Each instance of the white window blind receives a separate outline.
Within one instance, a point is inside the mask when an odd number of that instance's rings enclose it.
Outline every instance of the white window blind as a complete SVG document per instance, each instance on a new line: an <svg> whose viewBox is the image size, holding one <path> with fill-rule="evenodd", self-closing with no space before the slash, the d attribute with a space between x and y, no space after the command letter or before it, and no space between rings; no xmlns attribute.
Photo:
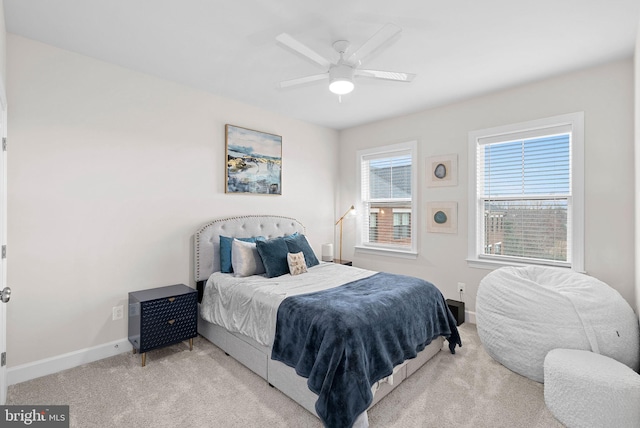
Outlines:
<svg viewBox="0 0 640 428"><path fill-rule="evenodd" d="M477 139L476 169L477 213L478 226L476 230L480 258L497 259L506 259L564 266L570 266L572 253L572 204L571 125L563 125Z"/></svg>
<svg viewBox="0 0 640 428"><path fill-rule="evenodd" d="M369 151L365 154L360 154L361 201L361 226L359 241L359 245L370 248L406 251L415 251L413 226L415 212L413 199L415 174L413 162L415 145L404 145L395 146Z"/></svg>
<svg viewBox="0 0 640 428"><path fill-rule="evenodd" d="M538 264L566 267L584 272L584 112L577 112L469 132L469 171L468 266L493 269L500 266Z"/></svg>

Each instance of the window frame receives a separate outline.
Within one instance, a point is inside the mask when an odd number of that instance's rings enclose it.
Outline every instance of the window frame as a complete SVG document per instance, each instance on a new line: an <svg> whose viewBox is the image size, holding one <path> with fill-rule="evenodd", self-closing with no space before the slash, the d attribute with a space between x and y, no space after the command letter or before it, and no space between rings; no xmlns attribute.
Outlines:
<svg viewBox="0 0 640 428"><path fill-rule="evenodd" d="M415 140L406 142L372 148L357 151L356 162L358 195L357 202L356 241L355 252L363 254L374 254L406 258L417 258L418 239L420 222L418 196L418 142ZM365 157L388 155L390 157L400 152L408 152L411 156L411 235L411 244L405 248L401 248L377 244L373 245L363 240L363 228L365 220L365 214L368 219L369 213L365 213L364 206L362 182L362 162Z"/></svg>
<svg viewBox="0 0 640 428"><path fill-rule="evenodd" d="M584 272L584 112L575 112L541 119L473 131L468 133L468 251L467 260L468 266L476 268L492 269L504 266L546 265L566 267L579 272ZM571 199L568 222L571 226L571 258L564 265L553 262L536 259L499 257L495 258L488 255L484 255L482 250L484 243L480 231L483 227L484 209L480 207L481 198L478 194L477 165L479 141L482 139L501 140L507 141L517 136L523 138L543 134L546 130L563 126L570 127L571 139L570 157L571 161Z"/></svg>

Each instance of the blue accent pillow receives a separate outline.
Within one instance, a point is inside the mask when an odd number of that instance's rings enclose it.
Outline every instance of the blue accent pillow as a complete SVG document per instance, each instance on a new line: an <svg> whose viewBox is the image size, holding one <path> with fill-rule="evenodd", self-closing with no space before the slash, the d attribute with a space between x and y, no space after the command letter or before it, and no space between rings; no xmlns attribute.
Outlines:
<svg viewBox="0 0 640 428"><path fill-rule="evenodd" d="M232 243L234 238L220 235L220 269L222 273L233 273L232 260ZM254 237L248 238L235 238L241 241L255 243L258 238Z"/></svg>
<svg viewBox="0 0 640 428"><path fill-rule="evenodd" d="M289 250L284 238L281 237L268 240L258 240L256 243L257 250L260 256L268 278L271 278L283 275L289 273L289 269L287 257Z"/></svg>
<svg viewBox="0 0 640 428"><path fill-rule="evenodd" d="M285 241L288 247L289 253L295 253L302 252L304 256L307 268L320 264L313 250L310 246L305 236L301 234L296 233L285 237Z"/></svg>

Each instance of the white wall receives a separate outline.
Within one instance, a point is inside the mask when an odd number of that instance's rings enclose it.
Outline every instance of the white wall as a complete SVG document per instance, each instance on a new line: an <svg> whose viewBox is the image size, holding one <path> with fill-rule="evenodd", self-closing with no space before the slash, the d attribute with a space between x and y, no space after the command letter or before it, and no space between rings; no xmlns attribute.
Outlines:
<svg viewBox="0 0 640 428"><path fill-rule="evenodd" d="M215 217L252 214L292 215L305 225L313 248L320 255L322 242L332 242L337 171L337 132L198 91L10 34L7 39L8 57L9 138L11 142L8 170L8 281L14 291L8 311L8 351L10 367L127 338L127 320L111 321L112 306L126 305L129 291L178 283L194 285L192 236L197 227ZM283 136L283 196L228 195L224 193L225 159L224 126L228 123Z"/></svg>
<svg viewBox="0 0 640 428"><path fill-rule="evenodd" d="M585 145L586 193L585 197L586 235L585 267L588 273L606 282L618 291L634 307L634 251L633 66L632 60L625 60L537 82L447 106L345 130L340 133L341 185L340 206L348 206L357 199L357 173L355 169L356 150L415 139L419 141L419 205L423 215L427 201L456 201L458 205L458 234L426 234L426 220L419 213L419 256L417 261L353 253L354 223L344 228L350 232L345 237L346 258L352 258L354 265L422 277L435 283L447 298L458 298L457 282L465 282L467 310L475 311L475 297L479 282L489 271L467 267L467 138L469 131L504 125L579 111L585 111ZM425 157L457 153L459 165L458 187L425 188Z"/></svg>
<svg viewBox="0 0 640 428"><path fill-rule="evenodd" d="M634 75L635 89L635 228L635 285L636 314L640 314L640 196L640 106L640 24L636 42L634 59L635 59Z"/></svg>
<svg viewBox="0 0 640 428"><path fill-rule="evenodd" d="M0 0L0 81L2 88L3 92L6 87L6 30L4 14L4 1Z"/></svg>

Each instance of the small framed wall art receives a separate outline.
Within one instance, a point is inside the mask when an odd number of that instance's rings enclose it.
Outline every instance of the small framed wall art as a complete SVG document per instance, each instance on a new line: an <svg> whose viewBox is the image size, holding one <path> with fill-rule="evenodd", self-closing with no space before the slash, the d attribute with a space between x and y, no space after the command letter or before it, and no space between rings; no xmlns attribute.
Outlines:
<svg viewBox="0 0 640 428"><path fill-rule="evenodd" d="M457 165L457 154L452 154L446 155L427 157L427 187L452 186L456 186L458 183L457 174L458 176Z"/></svg>
<svg viewBox="0 0 640 428"><path fill-rule="evenodd" d="M258 194L281 195L282 191L281 187L282 179L281 173L282 165L282 136L275 135L227 124L225 128L226 141L226 180L225 193L241 193Z"/></svg>
<svg viewBox="0 0 640 428"><path fill-rule="evenodd" d="M457 202L429 202L427 205L427 232L432 233L450 233L454 234L457 233Z"/></svg>

